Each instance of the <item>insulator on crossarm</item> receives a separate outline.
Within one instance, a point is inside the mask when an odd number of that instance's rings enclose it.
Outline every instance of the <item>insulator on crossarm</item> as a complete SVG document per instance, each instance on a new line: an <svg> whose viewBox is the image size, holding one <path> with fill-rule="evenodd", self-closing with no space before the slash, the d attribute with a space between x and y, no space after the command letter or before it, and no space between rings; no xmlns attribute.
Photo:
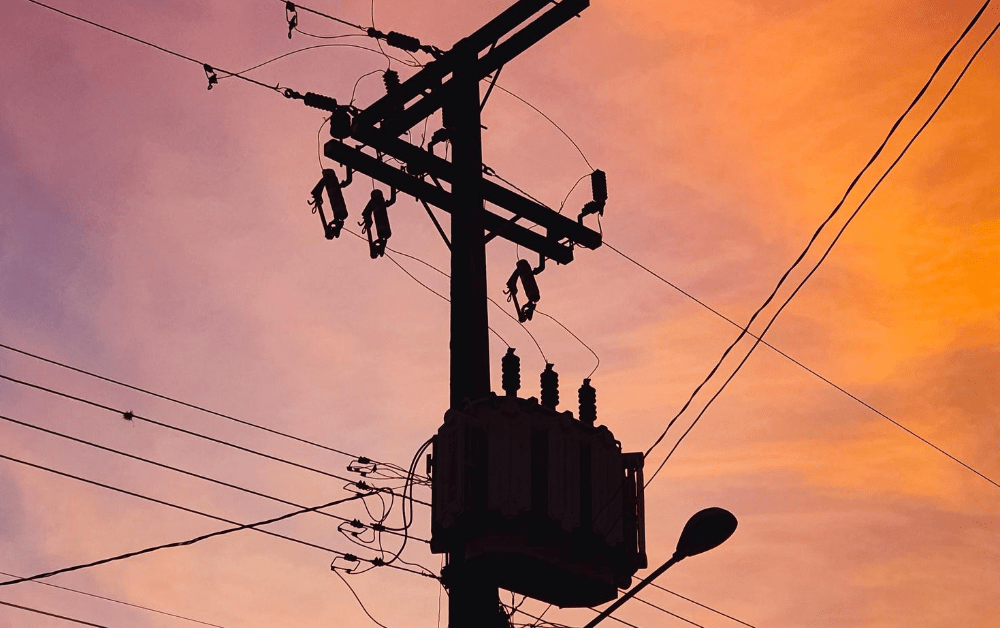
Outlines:
<svg viewBox="0 0 1000 628"><path fill-rule="evenodd" d="M540 377L541 385L541 406L555 410L559 402L558 379L558 373L553 370L553 364L548 363Z"/></svg>
<svg viewBox="0 0 1000 628"><path fill-rule="evenodd" d="M398 72L391 70L386 70L383 75L383 81L386 89L386 93L390 95L395 94L401 84Z"/></svg>
<svg viewBox="0 0 1000 628"><path fill-rule="evenodd" d="M515 348L508 348L506 353L502 359L502 383L503 389L508 397L516 397L520 387L520 359L515 353Z"/></svg>
<svg viewBox="0 0 1000 628"><path fill-rule="evenodd" d="M579 389L578 393L579 397L579 418L582 423L591 427L595 425L597 416L596 395L596 390L591 385L591 379L583 379L583 383Z"/></svg>
<svg viewBox="0 0 1000 628"><path fill-rule="evenodd" d="M594 170L591 174L592 191L593 195L593 200L602 203L606 202L608 198L607 181L605 172L601 170Z"/></svg>

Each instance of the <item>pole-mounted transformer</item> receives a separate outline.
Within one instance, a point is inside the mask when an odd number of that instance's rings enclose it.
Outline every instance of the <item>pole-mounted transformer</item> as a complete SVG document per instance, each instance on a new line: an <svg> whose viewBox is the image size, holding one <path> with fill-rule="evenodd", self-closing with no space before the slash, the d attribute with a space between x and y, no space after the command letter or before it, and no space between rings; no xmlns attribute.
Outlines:
<svg viewBox="0 0 1000 628"><path fill-rule="evenodd" d="M587 378L579 390L580 410L578 421L570 411L558 412L558 376L550 363L541 374L541 400L520 398L520 361L511 348L501 360L504 394L471 401L463 409L449 409L434 439L434 468L431 551L438 553L461 552L466 565L476 565L502 588L563 607L590 607L615 599L618 588L627 588L637 570L646 566L643 501L642 453L623 453L621 445L606 427L596 425L596 392Z"/></svg>

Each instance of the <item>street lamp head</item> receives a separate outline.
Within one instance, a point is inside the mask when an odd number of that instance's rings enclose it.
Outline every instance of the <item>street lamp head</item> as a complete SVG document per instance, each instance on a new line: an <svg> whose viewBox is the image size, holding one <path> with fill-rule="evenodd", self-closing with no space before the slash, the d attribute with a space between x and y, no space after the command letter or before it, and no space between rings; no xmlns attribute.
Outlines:
<svg viewBox="0 0 1000 628"><path fill-rule="evenodd" d="M689 520L685 526L678 541L673 560L677 561L711 550L725 542L736 530L738 523L736 517L727 510L716 507L711 507L695 513Z"/></svg>

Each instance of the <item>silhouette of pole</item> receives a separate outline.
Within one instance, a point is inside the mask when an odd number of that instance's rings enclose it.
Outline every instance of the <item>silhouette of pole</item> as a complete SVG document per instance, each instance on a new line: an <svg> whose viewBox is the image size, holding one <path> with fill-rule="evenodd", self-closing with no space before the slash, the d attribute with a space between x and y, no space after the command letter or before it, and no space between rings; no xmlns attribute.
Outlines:
<svg viewBox="0 0 1000 628"><path fill-rule="evenodd" d="M451 53L458 57L454 72L454 88L443 103L443 115L450 134L452 149L452 163L456 175L452 185L454 210L451 214L451 273L450 406L461 411L467 402L485 398L490 392L486 257L485 250L481 120L480 115L479 82L473 71L478 56L474 50L461 50L458 44ZM449 628L498 628L500 624L498 589L482 571L466 565L461 551L449 553Z"/></svg>

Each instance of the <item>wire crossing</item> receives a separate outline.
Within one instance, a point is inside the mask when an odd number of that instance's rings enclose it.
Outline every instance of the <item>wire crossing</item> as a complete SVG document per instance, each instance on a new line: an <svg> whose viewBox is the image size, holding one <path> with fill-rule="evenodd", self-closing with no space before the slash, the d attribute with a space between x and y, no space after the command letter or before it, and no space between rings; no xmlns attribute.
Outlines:
<svg viewBox="0 0 1000 628"><path fill-rule="evenodd" d="M194 437L266 459L311 472L343 481L348 484L364 489L365 485L361 482L307 465L302 464L277 456L262 452L221 439L209 436L152 419L130 411L125 411L81 397L76 396L29 382L11 377L0 373L0 379L21 385L108 411L125 418L129 420L140 421L166 429ZM428 502L413 498L415 502L430 507ZM379 489L392 494L392 489Z"/></svg>
<svg viewBox="0 0 1000 628"><path fill-rule="evenodd" d="M305 506L282 498L183 469L89 441L71 436L66 434L14 419L0 414L0 420L4 421L81 444L110 453L201 480L213 484L293 507L304 508ZM323 511L318 511L319 514L344 522L371 529L372 526L344 517ZM380 530L396 536L404 536L401 532L380 526ZM410 535L414 540L426 543L430 541Z"/></svg>
<svg viewBox="0 0 1000 628"><path fill-rule="evenodd" d="M2 343L0 343L0 348L26 356L49 364L124 388L166 401L181 406L211 415L261 431L327 451L358 460L365 458L383 467L391 468L403 474L407 471L399 465L384 462L370 457L360 456L311 440L245 420L172 397L140 387L81 368Z"/></svg>

